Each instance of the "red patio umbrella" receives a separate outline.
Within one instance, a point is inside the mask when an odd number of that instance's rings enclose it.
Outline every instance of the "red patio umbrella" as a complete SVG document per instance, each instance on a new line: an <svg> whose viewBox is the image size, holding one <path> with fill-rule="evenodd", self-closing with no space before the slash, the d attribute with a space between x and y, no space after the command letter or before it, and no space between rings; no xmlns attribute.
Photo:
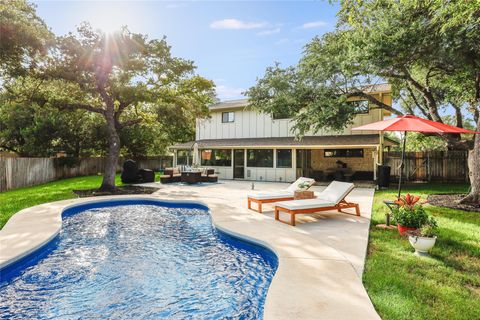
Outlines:
<svg viewBox="0 0 480 320"><path fill-rule="evenodd" d="M404 165L405 151L407 132L436 133L475 134L476 132L469 130L421 118L411 115L405 115L403 116L398 116L394 118L372 123L351 129L354 131L366 130L373 131L403 131L404 135L401 161L400 168L400 174L398 188L398 199L401 193L402 173Z"/></svg>

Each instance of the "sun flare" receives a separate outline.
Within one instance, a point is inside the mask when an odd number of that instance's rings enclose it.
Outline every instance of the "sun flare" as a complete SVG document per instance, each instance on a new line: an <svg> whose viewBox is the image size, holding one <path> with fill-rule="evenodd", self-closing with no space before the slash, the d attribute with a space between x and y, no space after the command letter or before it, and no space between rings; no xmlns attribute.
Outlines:
<svg viewBox="0 0 480 320"><path fill-rule="evenodd" d="M92 28L99 29L104 32L110 34L120 30L123 26L127 25L126 20L122 16L124 12L120 12L120 14L113 12L106 13L102 12L102 13L98 18L91 22Z"/></svg>

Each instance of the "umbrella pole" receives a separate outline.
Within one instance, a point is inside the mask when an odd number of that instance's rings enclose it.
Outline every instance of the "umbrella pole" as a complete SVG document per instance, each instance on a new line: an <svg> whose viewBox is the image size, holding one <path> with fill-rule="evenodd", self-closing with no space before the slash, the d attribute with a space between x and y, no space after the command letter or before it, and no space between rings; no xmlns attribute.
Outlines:
<svg viewBox="0 0 480 320"><path fill-rule="evenodd" d="M400 171L398 187L398 194L397 199L399 199L401 194L401 188L403 171L405 158L406 140L407 136L407 132L405 130L404 134L403 145L401 158Z"/></svg>

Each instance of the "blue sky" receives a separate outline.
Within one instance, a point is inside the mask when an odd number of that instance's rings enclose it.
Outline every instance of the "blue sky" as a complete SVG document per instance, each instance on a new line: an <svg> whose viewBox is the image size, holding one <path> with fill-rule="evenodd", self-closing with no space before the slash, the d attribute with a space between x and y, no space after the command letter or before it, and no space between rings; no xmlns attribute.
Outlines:
<svg viewBox="0 0 480 320"><path fill-rule="evenodd" d="M261 77L266 67L277 61L284 66L295 64L301 56L303 46L316 35L320 35L334 29L338 7L325 1L291 1L245 1L241 2L213 1L178 2L148 1L36 1L38 13L58 36L74 30L83 21L87 21L97 28L112 30L126 24L132 32L148 34L150 38L162 38L165 34L175 56L194 60L198 68L198 74L215 81L219 98L225 100L241 98L241 92L254 84L257 77Z"/></svg>

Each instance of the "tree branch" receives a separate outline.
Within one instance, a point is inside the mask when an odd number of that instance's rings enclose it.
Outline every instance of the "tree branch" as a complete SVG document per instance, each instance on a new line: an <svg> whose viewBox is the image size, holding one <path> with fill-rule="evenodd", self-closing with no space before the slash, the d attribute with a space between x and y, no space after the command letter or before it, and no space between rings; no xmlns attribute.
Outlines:
<svg viewBox="0 0 480 320"><path fill-rule="evenodd" d="M121 115L125 109L129 107L131 104L130 100L125 102L120 102L118 109L116 110L114 115L116 120L118 120Z"/></svg>
<svg viewBox="0 0 480 320"><path fill-rule="evenodd" d="M121 123L119 123L120 128L122 128L135 125L140 123L144 120L139 118L140 119L137 119L127 120Z"/></svg>
<svg viewBox="0 0 480 320"><path fill-rule="evenodd" d="M56 106L58 109L62 109L79 110L79 109L101 114L104 115L105 115L105 110L103 109L94 107L90 105L78 103L66 103L68 104L63 104Z"/></svg>
<svg viewBox="0 0 480 320"><path fill-rule="evenodd" d="M460 128L463 128L463 117L460 106L459 106L455 103L454 102L450 102L450 103L454 109L455 110L456 126Z"/></svg>
<svg viewBox="0 0 480 320"><path fill-rule="evenodd" d="M407 85L407 91L408 91L410 96L414 102L416 106L424 116L430 120L432 120L432 118L424 108L419 102L413 91L409 85Z"/></svg>
<svg viewBox="0 0 480 320"><path fill-rule="evenodd" d="M442 119L438 113L438 109L436 101L431 91L427 88L423 86L418 82L409 74L407 70L404 70L406 75L406 79L408 83L421 93L425 100L428 108L428 111L431 117L431 120L438 122L443 123Z"/></svg>

